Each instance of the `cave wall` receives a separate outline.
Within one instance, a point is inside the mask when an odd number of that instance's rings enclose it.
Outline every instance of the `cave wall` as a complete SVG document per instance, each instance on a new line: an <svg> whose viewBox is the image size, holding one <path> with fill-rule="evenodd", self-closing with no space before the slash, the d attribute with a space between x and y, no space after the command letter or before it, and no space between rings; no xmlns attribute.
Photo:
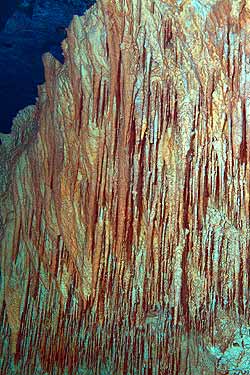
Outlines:
<svg viewBox="0 0 250 375"><path fill-rule="evenodd" d="M67 32L63 47L65 61L63 65L50 54L43 55L46 82L39 86L38 103L20 112L14 121L11 135L2 135L1 156L1 305L0 366L3 374L115 374L134 375L183 374L198 375L249 373L250 334L249 325L249 261L250 257L249 236L249 88L249 29L250 5L248 1L210 0L204 5L197 1L100 0L82 17L75 16Z"/></svg>

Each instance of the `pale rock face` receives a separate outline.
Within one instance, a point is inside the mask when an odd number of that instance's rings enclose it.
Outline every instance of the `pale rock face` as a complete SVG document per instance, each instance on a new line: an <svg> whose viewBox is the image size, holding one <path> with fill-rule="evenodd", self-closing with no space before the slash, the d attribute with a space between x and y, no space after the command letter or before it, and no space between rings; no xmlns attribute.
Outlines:
<svg viewBox="0 0 250 375"><path fill-rule="evenodd" d="M1 157L1 272L2 338L0 367L9 373L88 374L222 374L250 370L247 361L249 337L238 330L246 330L249 322L249 211L250 207L249 142L249 46L247 42L249 5L246 1L207 1L205 5L199 1L121 1L101 0L81 17L74 17L63 45L65 60L63 66L49 54L44 55L46 82L39 89L38 103L18 115L11 137L2 136Z"/></svg>

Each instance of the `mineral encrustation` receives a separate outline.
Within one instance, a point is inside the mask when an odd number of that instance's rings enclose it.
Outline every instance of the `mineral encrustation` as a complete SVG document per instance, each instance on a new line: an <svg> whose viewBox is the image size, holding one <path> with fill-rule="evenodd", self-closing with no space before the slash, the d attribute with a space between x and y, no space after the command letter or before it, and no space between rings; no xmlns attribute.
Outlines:
<svg viewBox="0 0 250 375"><path fill-rule="evenodd" d="M65 61L63 65L49 54L44 55L46 82L39 87L39 96L36 105L25 108L13 121L12 135L1 135L1 209L0 374L73 375L176 375L250 374L250 196L250 42L250 0L239 0L100 0L82 17L74 16L63 44Z"/></svg>

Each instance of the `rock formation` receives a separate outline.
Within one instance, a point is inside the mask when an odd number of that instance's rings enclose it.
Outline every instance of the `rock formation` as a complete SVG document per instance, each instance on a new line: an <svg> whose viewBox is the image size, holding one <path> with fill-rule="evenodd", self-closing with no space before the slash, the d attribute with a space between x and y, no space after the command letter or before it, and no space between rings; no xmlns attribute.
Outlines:
<svg viewBox="0 0 250 375"><path fill-rule="evenodd" d="M39 97L35 106L29 106L15 118L11 135L2 136L1 154L1 292L0 374L39 374L185 375L204 375L250 373L249 283L250 279L249 213L250 207L249 131L250 69L250 2L233 0L182 0L100 0L81 17L74 17L63 43L65 61L63 65L50 54L43 55L46 83L39 87Z"/></svg>

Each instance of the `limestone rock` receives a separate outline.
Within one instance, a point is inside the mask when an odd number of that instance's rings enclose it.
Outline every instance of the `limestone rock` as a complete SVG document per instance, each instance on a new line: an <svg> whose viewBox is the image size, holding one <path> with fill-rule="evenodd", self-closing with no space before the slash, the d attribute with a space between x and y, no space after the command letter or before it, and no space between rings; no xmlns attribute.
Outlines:
<svg viewBox="0 0 250 375"><path fill-rule="evenodd" d="M249 25L250 17L248 1L208 0L204 3L192 0L132 0L100 0L82 17L74 16L63 44L65 63L61 64L48 53L44 57L46 83L40 86L38 104L19 114L12 136L2 138L1 221L1 318L0 367L3 374L75 374L154 375L163 374L212 375L246 371L248 350L248 332L239 344L240 331L249 327L249 287L250 279L249 212L250 208L249 131L250 71Z"/></svg>

